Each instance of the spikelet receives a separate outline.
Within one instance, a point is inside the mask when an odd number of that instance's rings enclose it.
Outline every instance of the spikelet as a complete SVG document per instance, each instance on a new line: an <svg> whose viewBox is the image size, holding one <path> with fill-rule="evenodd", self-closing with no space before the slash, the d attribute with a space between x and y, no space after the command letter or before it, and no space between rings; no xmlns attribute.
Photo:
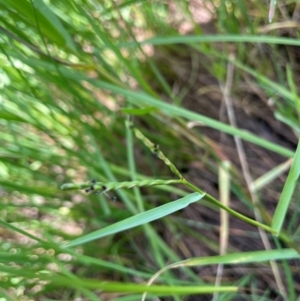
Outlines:
<svg viewBox="0 0 300 301"><path fill-rule="evenodd" d="M126 125L130 127L134 133L136 137L144 143L144 144L155 156L156 157L160 159L169 167L172 172L176 174L179 178L179 179L184 180L183 176L181 174L175 166L163 153L159 148L159 146L150 141L147 137L145 137L143 133L128 122Z"/></svg>
<svg viewBox="0 0 300 301"><path fill-rule="evenodd" d="M146 137L138 129L133 126L132 121L126 121L126 126L130 128L134 133L137 138L142 141L145 145L155 156L163 161L170 169L174 173L179 177L179 179L163 180L159 179L153 180L141 180L121 182L111 182L105 183L101 182L97 182L93 180L89 182L74 184L76 183L68 183L61 186L62 190L78 190L84 189L86 193L91 192L98 194L105 194L111 190L122 189L124 188L129 189L135 187L155 186L160 185L165 185L182 183L186 182L182 175L177 169L173 163L159 150L159 146L153 143Z"/></svg>
<svg viewBox="0 0 300 301"><path fill-rule="evenodd" d="M118 189L129 189L135 187L140 187L153 186L162 185L177 184L183 182L180 180L164 180L159 179L155 180L143 180L137 181L115 182L110 182L106 183L102 182L94 182L96 181L74 184L76 183L68 183L61 186L62 191L63 190L78 190L85 189L87 193L88 192L102 193Z"/></svg>

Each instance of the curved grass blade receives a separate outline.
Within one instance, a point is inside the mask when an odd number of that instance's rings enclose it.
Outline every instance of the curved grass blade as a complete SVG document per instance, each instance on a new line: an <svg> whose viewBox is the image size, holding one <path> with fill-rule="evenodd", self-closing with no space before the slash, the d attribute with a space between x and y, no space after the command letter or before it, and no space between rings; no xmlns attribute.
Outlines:
<svg viewBox="0 0 300 301"><path fill-rule="evenodd" d="M114 93L123 95L127 97L128 101L136 105L145 105L155 107L161 110L168 116L176 117L175 116L186 118L186 119L192 121L196 121L202 123L206 126L216 129L228 134L237 136L244 140L260 146L287 157L293 157L293 152L286 148L278 145L274 143L261 138L245 130L241 130L203 115L199 114L177 106L169 104L146 94L139 92L139 93L115 86L105 82L97 80L93 80L85 79L97 87L101 88L106 89Z"/></svg>
<svg viewBox="0 0 300 301"><path fill-rule="evenodd" d="M32 1L33 6L26 1L20 0L0 0L0 5L4 7L11 12L16 11L20 16L22 18L27 22L31 24L36 24L36 20L35 15L36 14L42 34L53 42L60 46L67 46L72 52L76 52L75 44L67 31L63 26L59 18L43 1L39 0ZM33 9L36 9L34 14Z"/></svg>
<svg viewBox="0 0 300 301"><path fill-rule="evenodd" d="M223 255L219 255L215 256L194 258L182 261L175 264L169 266L173 268L181 265L188 266L202 266L214 264L241 264L263 262L267 262L272 260L295 259L300 259L300 254L296 250L292 249L279 249L277 250L266 250L246 252L242 252Z"/></svg>
<svg viewBox="0 0 300 301"><path fill-rule="evenodd" d="M59 18L48 5L46 5L43 1L39 0L35 0L31 3L33 3L34 7L43 17L45 21L45 25L42 29L44 31L51 37L51 39L55 41L55 40L59 41L59 45L61 46L65 46L70 50L75 53L76 53L76 47L74 42L68 31L65 28ZM45 26L50 26L51 30ZM50 32L53 31L54 29L54 32Z"/></svg>
<svg viewBox="0 0 300 301"><path fill-rule="evenodd" d="M150 285L164 272L171 269L190 266L205 266L215 264L242 264L262 262L274 260L296 259L300 259L300 254L296 250L292 249L281 249L277 250L269 250L246 252L242 252L223 255L212 256L208 257L203 257L193 258L181 261L167 266L159 271L148 281L148 285ZM142 300L145 300L146 294L144 294Z"/></svg>
<svg viewBox="0 0 300 301"><path fill-rule="evenodd" d="M293 159L291 158L289 159L283 163L278 165L272 169L261 176L251 183L250 189L253 191L258 191L263 188L270 183L287 171L290 167L293 161Z"/></svg>
<svg viewBox="0 0 300 301"><path fill-rule="evenodd" d="M168 203L158 207L135 215L131 217L108 226L101 229L80 237L66 244L65 247L69 248L87 243L87 242L102 238L106 236L110 235L142 225L161 218L184 208L191 204L200 200L204 197L205 194L193 193L188 195L183 198Z"/></svg>
<svg viewBox="0 0 300 301"><path fill-rule="evenodd" d="M237 136L244 140L260 146L287 157L292 157L294 153L286 148L261 138L245 130L241 130L203 115L195 113L183 108L169 104L151 96L141 92L135 92L103 81L91 79L80 73L73 73L63 66L59 66L60 72L67 78L75 81L79 83L83 80L85 80L90 83L99 88L106 89L116 94L124 95L128 100L130 102L136 105L144 105L154 107L164 112L168 116L176 117L176 116L185 118L191 121L196 121L202 123L206 126L216 129L228 134ZM29 59L13 52L10 52L10 55L15 57L30 66L35 66L35 64L44 64L49 72L56 69L50 64L45 64L44 62L36 61L33 59ZM235 60L233 63L236 64Z"/></svg>
<svg viewBox="0 0 300 301"><path fill-rule="evenodd" d="M293 194L295 187L300 175L300 141L299 139L297 149L286 181L281 195L274 214L271 226L271 228L275 230L277 234L279 234L286 216L287 211Z"/></svg>

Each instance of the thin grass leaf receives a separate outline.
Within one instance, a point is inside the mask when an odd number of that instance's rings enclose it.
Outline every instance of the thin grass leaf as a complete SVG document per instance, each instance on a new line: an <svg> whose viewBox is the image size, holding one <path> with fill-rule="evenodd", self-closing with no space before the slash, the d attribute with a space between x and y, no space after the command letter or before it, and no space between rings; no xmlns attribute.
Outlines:
<svg viewBox="0 0 300 301"><path fill-rule="evenodd" d="M34 7L47 21L50 26L50 28L55 31L50 33L50 32L49 28L41 28L43 32L47 30L48 37L49 35L52 39L56 39L60 38L60 42L59 46L65 46L70 50L75 53L76 53L76 47L71 36L70 37L69 33L64 27L58 16L53 12L49 6L45 4L42 0L32 0L33 5ZM54 38L54 34L58 36Z"/></svg>
<svg viewBox="0 0 300 301"><path fill-rule="evenodd" d="M274 115L277 120L283 123L284 123L297 132L298 136L300 136L300 128L299 121L295 120L292 120L292 119L281 114L280 112L276 111Z"/></svg>
<svg viewBox="0 0 300 301"><path fill-rule="evenodd" d="M42 34L53 42L62 47L67 46L72 52L76 52L75 46L69 34L62 25L59 19L52 11L49 7L44 4L42 0L37 0L33 1L34 7L26 1L20 0L0 0L0 6L1 4L6 8L4 9L15 11L20 15L20 18L24 18L28 23L36 25L36 21L35 14L36 14ZM36 10L34 15L34 9Z"/></svg>
<svg viewBox="0 0 300 301"><path fill-rule="evenodd" d="M107 292L138 293L142 293L146 291L151 293L167 295L177 294L181 295L200 294L207 294L212 293L216 290L220 292L236 292L239 288L235 286L225 286L216 288L215 286L208 286L204 285L202 286L162 286L155 286L149 287L146 285L120 282L98 281L100 280L82 278L79 280L75 279L71 279L66 277L56 275L51 277L43 276L40 279L51 280L51 285L59 286L73 287L71 288L77 287L91 289L98 289Z"/></svg>
<svg viewBox="0 0 300 301"><path fill-rule="evenodd" d="M0 219L0 225L4 226L4 227L16 232L20 233L21 234L38 242L42 245L49 247L49 243L31 234L26 231L23 230L18 227L15 226Z"/></svg>
<svg viewBox="0 0 300 301"><path fill-rule="evenodd" d="M250 189L254 191L258 191L263 188L270 183L287 171L291 165L293 160L292 157L285 162L275 167L271 170L261 176L251 183Z"/></svg>
<svg viewBox="0 0 300 301"><path fill-rule="evenodd" d="M172 264L168 266L163 270L159 271L156 275L157 276L166 270L176 268L187 266L202 266L224 264L244 264L262 262L267 262L273 260L279 260L300 259L300 254L296 250L292 249L283 249L279 250L267 250L247 252L231 253L232 254L221 255L206 257L193 258L181 261L177 263Z"/></svg>
<svg viewBox="0 0 300 301"><path fill-rule="evenodd" d="M139 43L142 45L148 44L155 45L161 45L184 44L189 44L209 42L209 43L220 42L249 43L259 43L278 44L289 45L300 46L300 41L296 39L278 37L255 35L207 35L181 36L172 36L156 37L144 40ZM130 42L126 43L120 43L119 47L134 47L136 43Z"/></svg>
<svg viewBox="0 0 300 301"><path fill-rule="evenodd" d="M291 67L288 65L286 70L288 83L291 90L291 92L293 96L292 100L295 102L295 107L298 114L299 119L300 117L300 99L298 94L296 85L295 84L295 80L292 71Z"/></svg>
<svg viewBox="0 0 300 301"><path fill-rule="evenodd" d="M245 71L253 76L261 83L270 89L279 94L288 100L293 103L299 103L300 101L294 98L299 96L297 95L296 95L288 89L266 77L260 73L253 69L245 65L237 60L231 60L232 63L236 66Z"/></svg>
<svg viewBox="0 0 300 301"><path fill-rule="evenodd" d="M137 214L131 217L111 225L78 238L70 242L65 245L67 248L76 246L81 245L94 240L126 230L142 225L161 218L184 208L191 204L200 200L204 197L205 194L193 193L183 198L177 200L147 211Z"/></svg>
<svg viewBox="0 0 300 301"><path fill-rule="evenodd" d="M133 132L134 130L132 126L131 118L130 115L128 119L125 123L126 126L127 156L131 179L136 181L136 170L134 154L134 148ZM154 254L153 255L157 262L160 267L166 266L166 261L163 255L162 251L159 247L159 243L160 239L157 239L157 234L149 224L145 224L144 227L146 235L150 242L151 250L148 251ZM137 203L138 208L140 213L145 211L144 204L140 190L136 187L134 187L134 197ZM167 275L168 283L169 285L173 285L174 281L173 282L174 277L171 275ZM174 296L176 301L180 301L178 297ZM167 273L170 274L172 273Z"/></svg>
<svg viewBox="0 0 300 301"><path fill-rule="evenodd" d="M286 259L282 260L282 265L285 272L287 285L288 287L289 301L296 301L295 292L295 281L294 281L292 272L291 267ZM277 249L280 250L282 249L281 243L277 237L274 237L274 239Z"/></svg>
<svg viewBox="0 0 300 301"><path fill-rule="evenodd" d="M85 80L97 87L109 90L116 94L124 95L131 103L136 104L151 106L164 111L166 115L175 117L176 116L182 117L192 121L196 121L202 123L207 126L222 131L222 132L237 136L245 140L276 152L284 156L291 157L293 156L293 152L283 147L259 137L251 133L247 132L210 118L190 111L161 101L149 95L139 92L135 92L98 80L92 80L83 74L77 73L71 73L67 68L60 66L59 68L63 75L80 83L80 81ZM28 60L24 57L17 54L17 57L27 63L33 64L33 59ZM48 64L46 68L56 71L52 64Z"/></svg>
<svg viewBox="0 0 300 301"><path fill-rule="evenodd" d="M181 261L167 266L159 271L148 281L148 285L151 285L161 274L170 269L195 266L205 266L215 264L241 264L262 262L274 260L295 259L300 259L300 254L296 250L292 249L284 249L280 250L268 250L249 252L244 252L221 255L206 257L193 258ZM143 301L145 300L146 294L144 294L142 300Z"/></svg>
<svg viewBox="0 0 300 301"><path fill-rule="evenodd" d="M130 177L132 181L136 181L137 179L136 165L135 161L134 148L134 143L133 134L128 122L125 122L126 128L126 142L127 156L128 166L130 174ZM134 197L136 201L138 209L140 212L144 211L144 204L140 190L138 187L134 187L133 189L134 195ZM150 236L151 237L150 231L146 230L149 237ZM157 255L154 257L157 257L158 253ZM129 118L131 118L130 115Z"/></svg>
<svg viewBox="0 0 300 301"><path fill-rule="evenodd" d="M101 267L102 269L106 269L114 271L118 271L118 272L130 275L133 275L137 277L147 278L147 277L151 276L149 273L143 272L136 269L126 267L123 263L117 264L109 261L91 257L89 256L83 255L76 253L72 250L68 249L67 252L74 256L74 260L75 262L89 266Z"/></svg>
<svg viewBox="0 0 300 301"><path fill-rule="evenodd" d="M274 229L278 235L281 231L284 220L285 220L287 211L292 198L293 193L296 185L299 178L300 172L300 141L299 139L297 149L287 178L281 195L274 214L272 221L271 228Z"/></svg>
<svg viewBox="0 0 300 301"><path fill-rule="evenodd" d="M176 116L185 118L191 121L196 121L201 123L207 126L221 131L228 134L237 136L245 140L263 147L272 151L280 154L284 156L291 157L293 156L293 152L284 147L280 146L276 144L261 138L247 131L236 128L223 123L200 114L195 113L183 108L178 107L159 100L155 98L140 92L139 93L131 91L126 89L120 88L105 82L96 80L92 80L86 79L92 83L96 86L100 88L106 89L114 93L119 94L126 96L131 103L137 105L143 105L152 106L157 108L161 110L168 116L176 117Z"/></svg>

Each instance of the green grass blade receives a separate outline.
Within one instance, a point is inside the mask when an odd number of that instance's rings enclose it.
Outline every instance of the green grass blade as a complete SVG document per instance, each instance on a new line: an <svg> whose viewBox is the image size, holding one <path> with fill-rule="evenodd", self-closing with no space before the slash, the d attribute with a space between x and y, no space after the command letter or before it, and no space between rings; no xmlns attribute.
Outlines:
<svg viewBox="0 0 300 301"><path fill-rule="evenodd" d="M1 108L0 115L0 119L4 119L8 121L27 122L26 121L26 120L19 116L13 113L6 111L3 110L3 108Z"/></svg>
<svg viewBox="0 0 300 301"><path fill-rule="evenodd" d="M45 279L51 279L51 285L60 286L65 286L74 288L74 286L83 288L94 289L101 289L102 291L109 292L137 293L150 292L158 294L162 294L166 295L177 294L181 295L184 294L200 294L213 293L214 291L225 292L236 292L239 288L235 286L223 286L218 287L212 286L171 286L155 285L150 287L146 285L136 284L130 283L102 281L91 279L87 279L81 278L81 280L73 279L61 276L55 275L55 277L45 277Z"/></svg>
<svg viewBox="0 0 300 301"><path fill-rule="evenodd" d="M2 4L6 9L14 11L25 19L25 22L36 25L36 17L38 20L39 24L42 34L53 42L60 46L66 46L75 53L75 45L72 40L70 36L61 23L59 19L52 11L49 7L40 0L33 1L34 7L26 1L20 0L1 0L0 5ZM35 12L32 10L35 9Z"/></svg>
<svg viewBox="0 0 300 301"><path fill-rule="evenodd" d="M281 85L264 76L255 70L250 68L237 60L232 60L231 62L236 66L250 74L255 77L258 81L259 82L273 91L280 94L282 96L292 102L299 102L298 97L299 99L298 95L296 95L288 89Z"/></svg>
<svg viewBox="0 0 300 301"><path fill-rule="evenodd" d="M66 244L65 247L73 247L79 245L113 234L135 227L142 225L161 218L182 209L186 207L192 203L196 202L203 198L205 194L193 193L183 198L177 200L147 211L137 214L131 217L111 225L78 238Z"/></svg>
<svg viewBox="0 0 300 301"><path fill-rule="evenodd" d="M202 266L214 264L241 264L263 262L267 262L273 260L296 259L300 259L300 254L296 250L292 249L282 249L280 250L267 250L247 252L234 253L230 254L222 255L207 257L194 258L183 261L176 264L170 265L173 267L178 265L191 266Z"/></svg>
<svg viewBox="0 0 300 301"><path fill-rule="evenodd" d="M300 46L300 41L296 39L278 37L250 35L204 35L202 36L198 35L190 36L172 36L156 37L145 40L139 43L143 44L159 45L185 44L201 43L208 42L210 43L218 42L251 43L261 43L278 44L289 45ZM132 47L136 44L132 42L130 43L124 43L119 46L126 47Z"/></svg>
<svg viewBox="0 0 300 301"><path fill-rule="evenodd" d="M19 233L29 238L38 242L42 245L48 247L50 244L47 242L33 235L28 232L23 230L18 227L15 226L0 219L0 225L1 225L6 228Z"/></svg>
<svg viewBox="0 0 300 301"><path fill-rule="evenodd" d="M293 278L293 274L291 268L291 267L286 259L282 260L282 265L283 269L285 272L285 276L287 284L289 297L289 301L294 301L296 300L295 291L295 283ZM278 250L282 250L282 247L280 241L277 237L274 237L274 239L276 246Z"/></svg>
<svg viewBox="0 0 300 301"><path fill-rule="evenodd" d="M175 263L165 267L156 273L148 282L149 285L153 283L161 274L171 269L187 267L201 266L227 264L241 264L262 262L274 260L299 259L300 255L296 250L292 249L282 249L280 250L268 250L247 252L231 253L231 254L203 257L192 258ZM146 300L145 299L146 294L144 294L142 300Z"/></svg>
<svg viewBox="0 0 300 301"><path fill-rule="evenodd" d="M76 73L70 73L66 68L60 67L62 74L70 79L78 81L85 80L97 87L109 90L116 94L124 95L131 103L136 104L154 107L163 111L166 115L175 117L176 116L185 118L192 121L196 121L202 123L207 126L221 131L228 134L237 136L245 140L258 145L287 157L293 157L294 153L286 148L261 138L247 131L239 129L213 119L170 104L159 100L149 95L139 92L135 92L98 80L92 80L82 74ZM17 57L27 63L29 63L25 58ZM53 66L49 65L49 69L53 68Z"/></svg>
<svg viewBox="0 0 300 301"><path fill-rule="evenodd" d="M257 179L251 183L250 189L253 191L258 191L263 188L267 185L269 184L288 170L291 165L293 158L289 159L285 162L281 164L280 164L264 174Z"/></svg>
<svg viewBox="0 0 300 301"><path fill-rule="evenodd" d="M59 38L60 46L67 46L67 48L73 52L76 52L76 48L72 38L71 37L66 29L65 29L57 15L53 12L49 6L45 4L42 0L32 0L34 7L44 18L50 26L52 31L45 27L41 28L42 31L47 31L48 36L52 38L51 39L55 41Z"/></svg>
<svg viewBox="0 0 300 301"><path fill-rule="evenodd" d="M273 217L271 227L278 233L280 233L283 223L285 219L286 215L292 196L298 179L300 174L300 140L299 140L296 152L295 153L294 159L292 164L286 181Z"/></svg>
<svg viewBox="0 0 300 301"><path fill-rule="evenodd" d="M300 99L297 91L297 87L295 83L295 81L291 67L288 64L286 72L287 74L287 78L291 92L293 96L292 100L295 102L295 107L298 115L298 119L300 122Z"/></svg>
<svg viewBox="0 0 300 301"><path fill-rule="evenodd" d="M218 121L200 114L195 113L183 108L178 107L159 100L155 98L140 92L138 93L132 91L117 87L113 85L100 81L95 80L89 80L96 86L102 88L107 89L117 94L121 94L127 97L129 101L135 104L150 106L155 107L163 111L166 115L176 117L182 117L192 121L196 121L201 123L207 126L221 131L228 134L237 136L245 140L258 145L287 157L292 157L294 153L286 148L261 138L247 131L239 129Z"/></svg>

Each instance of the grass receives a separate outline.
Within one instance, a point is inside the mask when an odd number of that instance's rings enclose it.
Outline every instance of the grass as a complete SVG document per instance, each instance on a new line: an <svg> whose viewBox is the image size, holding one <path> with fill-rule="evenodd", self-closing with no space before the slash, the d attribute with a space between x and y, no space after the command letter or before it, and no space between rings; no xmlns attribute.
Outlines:
<svg viewBox="0 0 300 301"><path fill-rule="evenodd" d="M140 300L144 297L163 300L254 300L296 300L300 293L297 283L299 252L299 133L298 59L295 53L299 46L298 32L285 31L297 8L296 1L281 5L272 16L276 1L270 3L239 1L207 1L201 9L188 1L159 2L151 1L83 1L1 0L0 43L0 196L0 264L1 300ZM238 126L228 123L221 103L227 94L233 99ZM197 13L210 11L210 25L198 24ZM243 144L242 154L236 152L232 136ZM241 169L240 154L245 156L249 174ZM267 22L269 17L276 26L272 29ZM279 134L274 124L280 124ZM186 33L185 26L193 29Z"/></svg>

